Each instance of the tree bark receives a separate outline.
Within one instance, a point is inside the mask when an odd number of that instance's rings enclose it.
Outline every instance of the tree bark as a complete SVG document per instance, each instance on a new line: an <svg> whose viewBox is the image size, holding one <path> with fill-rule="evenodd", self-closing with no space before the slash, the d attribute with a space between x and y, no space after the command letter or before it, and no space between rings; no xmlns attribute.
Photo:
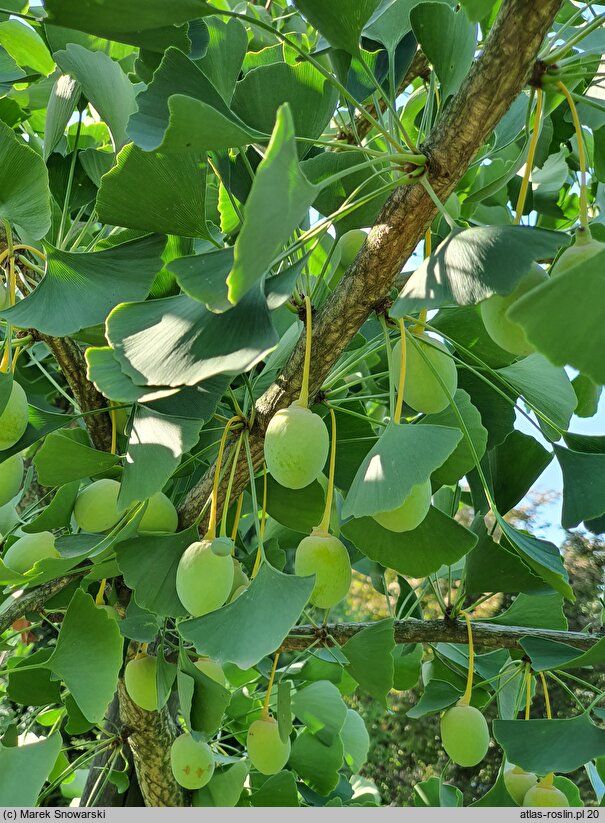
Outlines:
<svg viewBox="0 0 605 823"><path fill-rule="evenodd" d="M451 99L422 150L428 158L427 171L429 181L443 203L449 196L484 142L522 89L530 74L540 46L558 10L561 0L545 0L538 4L520 0L509 0L504 3L488 37L482 54L474 63L458 93ZM315 398L327 374L371 313L382 307L396 277L432 222L436 212L434 204L421 184L397 188L385 205L361 250L336 289L325 302L314 320L310 383L310 397ZM250 447L255 468L262 464L264 433L271 417L298 397L302 377L305 343L303 334L281 375L257 402L255 423L250 433ZM213 465L189 493L181 506L181 526L186 527L193 523L211 491L214 469ZM236 498L249 481L245 454L240 454L232 490L232 499ZM221 506L224 495L224 483L221 487Z"/></svg>

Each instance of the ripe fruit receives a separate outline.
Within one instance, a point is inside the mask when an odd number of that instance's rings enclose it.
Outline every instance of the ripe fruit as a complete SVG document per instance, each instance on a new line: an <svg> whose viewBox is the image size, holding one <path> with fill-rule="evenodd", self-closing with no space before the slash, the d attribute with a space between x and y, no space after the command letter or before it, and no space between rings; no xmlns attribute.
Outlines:
<svg viewBox="0 0 605 823"><path fill-rule="evenodd" d="M20 489L23 478L23 459L19 453L8 458L0 464L0 506L3 506L15 497Z"/></svg>
<svg viewBox="0 0 605 823"><path fill-rule="evenodd" d="M77 524L83 532L99 533L109 530L118 522L125 510L118 508L117 501L120 489L120 483L112 479L101 479L90 484L79 493L75 503L74 516Z"/></svg>
<svg viewBox="0 0 605 823"><path fill-rule="evenodd" d="M176 738L172 744L170 754L172 772L176 781L186 789L193 790L201 788L209 782L214 772L215 765L212 750L206 743L195 740L190 734L186 733Z"/></svg>
<svg viewBox="0 0 605 823"><path fill-rule="evenodd" d="M303 539L297 547L295 559L295 573L300 576L316 575L314 587L309 600L314 605L321 608L330 608L340 601L348 592L351 580L351 567L349 555L343 543L337 538L329 534L314 530L311 535Z"/></svg>
<svg viewBox="0 0 605 823"><path fill-rule="evenodd" d="M6 405L0 416L0 450L5 450L10 448L16 444L22 437L28 425L28 403L26 395L22 387L18 383L13 382L10 396Z"/></svg>
<svg viewBox="0 0 605 823"><path fill-rule="evenodd" d="M413 487L410 493L399 507L392 510L378 513L373 515L373 519L386 529L399 533L415 529L425 518L431 505L432 489L430 479Z"/></svg>
<svg viewBox="0 0 605 823"><path fill-rule="evenodd" d="M598 241L590 236L585 229L577 229L575 235L575 243L566 249L560 256L550 271L550 276L557 276L563 274L575 266L597 254L605 248L605 243Z"/></svg>
<svg viewBox="0 0 605 823"><path fill-rule="evenodd" d="M280 485L292 489L302 489L319 477L325 464L329 448L329 438L327 429L321 417L313 413L306 407L293 404L287 408L279 411L272 417L267 429L264 446L264 453L268 471Z"/></svg>
<svg viewBox="0 0 605 823"><path fill-rule="evenodd" d="M534 264L528 273L521 279L512 293L503 296L496 294L481 303L480 308L481 316L486 330L494 342L506 351L519 356L527 356L536 350L527 339L522 327L508 318L507 314L508 308L521 297L547 280L547 275L540 266Z"/></svg>
<svg viewBox="0 0 605 823"><path fill-rule="evenodd" d="M523 800L523 807L569 807L569 802L564 793L552 785L552 774L546 777L541 779L537 784L528 790Z"/></svg>
<svg viewBox="0 0 605 823"><path fill-rule="evenodd" d="M156 711L158 707L158 698L156 678L157 674L157 659L146 655L127 662L124 674L125 687L132 701L141 708L150 711Z"/></svg>
<svg viewBox="0 0 605 823"><path fill-rule="evenodd" d="M216 682L225 687L226 680L225 675L221 666L218 662L208 657L200 657L194 664L197 669Z"/></svg>
<svg viewBox="0 0 605 823"><path fill-rule="evenodd" d="M537 782L538 778L534 773L525 771L519 767L514 766L505 770L503 778L507 790L511 797L518 805L522 805L526 794Z"/></svg>
<svg viewBox="0 0 605 823"><path fill-rule="evenodd" d="M59 558L60 554L55 547L55 537L50 531L39 532L21 537L10 546L3 558L4 564L13 571L23 574L33 567L36 562L46 558Z"/></svg>
<svg viewBox="0 0 605 823"><path fill-rule="evenodd" d="M346 269L350 266L363 244L367 238L367 234L360 229L354 229L344 233L340 238L338 242L338 248L340 251L340 264Z"/></svg>
<svg viewBox="0 0 605 823"><path fill-rule="evenodd" d="M216 538L212 540L203 540L192 544L185 550L178 564L176 578L176 591L183 605L192 616L200 616L216 609L223 605L229 596L233 584L234 568L230 550L231 542L223 538ZM226 554L216 553L227 550Z"/></svg>
<svg viewBox="0 0 605 823"><path fill-rule="evenodd" d="M289 759L291 747L289 738L284 744L279 735L278 723L273 717L267 717L253 722L248 729L247 738L247 746L248 754L253 765L261 774L270 775L275 774L283 768Z"/></svg>
<svg viewBox="0 0 605 823"><path fill-rule="evenodd" d="M464 703L460 702L443 714L440 727L441 731L442 744L446 752L458 766L469 767L477 765L486 755L489 743L489 732L487 723L482 713L476 708Z"/></svg>
<svg viewBox="0 0 605 823"><path fill-rule="evenodd" d="M441 412L450 403L448 395L416 346L410 341L406 347L406 374L404 390L404 400L414 410L428 414ZM444 345L425 334L418 334L414 339L440 376L451 395L455 393L457 386L457 372L455 363ZM401 345L400 340L395 346L393 352L393 363L399 363L401 358ZM397 368L395 376L395 384L398 388L399 376Z"/></svg>
<svg viewBox="0 0 605 823"><path fill-rule="evenodd" d="M148 499L147 506L138 528L139 533L175 533L178 527L178 515L176 509L173 504L167 496L161 492L157 492Z"/></svg>

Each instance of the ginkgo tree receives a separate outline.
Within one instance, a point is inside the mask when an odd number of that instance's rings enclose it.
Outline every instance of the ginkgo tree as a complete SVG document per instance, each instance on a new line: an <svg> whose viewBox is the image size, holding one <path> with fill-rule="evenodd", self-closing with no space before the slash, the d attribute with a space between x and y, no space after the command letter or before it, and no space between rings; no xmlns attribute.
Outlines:
<svg viewBox="0 0 605 823"><path fill-rule="evenodd" d="M346 0L173 0L44 0L3 0L0 7L0 805L345 806L381 804L377 788L362 774L372 739L350 697L363 693L387 706L391 691L418 688L421 697L407 715L416 722L439 713L444 757L409 803L460 806L472 796L448 777L450 763L477 770L490 747L502 753L498 780L476 806L567 806L600 801L605 745L601 691L581 674L605 663L605 639L596 626L570 633L562 606L575 598L560 548L506 519L553 460L563 476L562 527L605 531L605 440L574 432L574 418L595 416L605 376L605 227L604 8L575 0ZM337 622L354 573L383 591L388 618L360 623ZM569 677L583 688L568 718L553 717L548 687ZM596 794L579 798L573 775L585 766ZM487 618L479 607L501 592L511 604ZM546 717L536 709L535 694L545 697Z"/></svg>

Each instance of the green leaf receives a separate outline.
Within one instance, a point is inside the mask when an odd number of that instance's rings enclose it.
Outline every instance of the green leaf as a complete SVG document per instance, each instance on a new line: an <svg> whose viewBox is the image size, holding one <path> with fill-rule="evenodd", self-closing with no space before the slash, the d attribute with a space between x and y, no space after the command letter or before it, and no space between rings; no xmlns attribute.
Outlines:
<svg viewBox="0 0 605 823"><path fill-rule="evenodd" d="M29 533L68 527L70 525L71 515L80 484L78 479L59 488L49 504L42 510L40 514L27 524L21 527L24 532Z"/></svg>
<svg viewBox="0 0 605 823"><path fill-rule="evenodd" d="M343 519L351 516L360 517L397 508L406 498L414 486L426 481L436 469L440 467L452 453L462 436L460 431L443 426L416 426L392 423L386 428L378 441L368 454L360 467L348 493L342 512Z"/></svg>
<svg viewBox="0 0 605 823"><path fill-rule="evenodd" d="M493 623L497 625L530 627L537 628L553 629L565 631L568 627L567 620L562 610L563 598L558 593L529 595L521 593L513 602L511 606L499 615L489 618L480 618L482 622Z"/></svg>
<svg viewBox="0 0 605 823"><path fill-rule="evenodd" d="M179 617L187 614L176 593L176 570L181 557L186 548L198 539L197 532L193 527L185 531L174 534L158 536L149 535L139 536L120 543L116 548L117 561L125 582L134 592L134 599L140 607L160 616Z"/></svg>
<svg viewBox="0 0 605 823"><path fill-rule="evenodd" d="M474 807L517 807L517 805L508 792L505 786L503 776L503 768L501 768L495 783L486 793L475 802L471 804Z"/></svg>
<svg viewBox="0 0 605 823"><path fill-rule="evenodd" d="M523 769L542 775L552 772L565 773L575 771L594 758L605 755L605 730L595 727L587 713L575 717L563 719L509 720L494 720L492 728L495 739L502 747L508 760Z"/></svg>
<svg viewBox="0 0 605 823"><path fill-rule="evenodd" d="M189 46L186 27L181 25L215 11L202 0L179 0L178 6L167 6L163 0L131 0L127 5L117 0L49 0L44 6L50 23L75 29L106 38L162 52L170 45Z"/></svg>
<svg viewBox="0 0 605 823"><path fill-rule="evenodd" d="M294 775L291 771L282 771L269 777L258 790L253 793L250 799L250 803L254 807L299 807L296 779Z"/></svg>
<svg viewBox="0 0 605 823"><path fill-rule="evenodd" d="M474 22L478 22L489 16L497 0L461 0L461 5L470 21Z"/></svg>
<svg viewBox="0 0 605 823"><path fill-rule="evenodd" d="M477 29L461 11L457 13L443 3L421 3L410 10L410 19L414 33L424 54L433 67L441 84L443 100L456 92L465 78L473 62L477 37ZM442 32L448 32L447 38L442 37Z"/></svg>
<svg viewBox="0 0 605 823"><path fill-rule="evenodd" d="M277 715L279 735L282 743L286 743L292 732L293 725L292 720L292 704L291 700L292 686L291 681L280 679L277 685Z"/></svg>
<svg viewBox="0 0 605 823"><path fill-rule="evenodd" d="M206 53L202 59L196 61L197 65L216 88L227 105L230 104L246 53L248 44L247 32L242 22L236 19L222 20L217 16L212 16L207 19L206 23L209 34L209 43Z"/></svg>
<svg viewBox="0 0 605 823"><path fill-rule="evenodd" d="M326 3L322 0L295 0L295 4L312 26L318 30L334 48L343 50L352 55L359 55L361 32L379 4L380 0L350 0L346 4L338 3Z"/></svg>
<svg viewBox="0 0 605 823"><path fill-rule="evenodd" d="M341 731L341 738L343 743L344 753L344 758L346 763L353 773L358 773L365 764L367 760L370 747L370 738L363 719L359 713L351 709L347 709L345 721Z"/></svg>
<svg viewBox="0 0 605 823"><path fill-rule="evenodd" d="M154 232L190 237L210 238L206 220L206 185L207 167L205 155L189 154L163 154L157 151L144 152L133 144L124 147L117 156L117 165L103 177L97 198L97 210L99 218L103 223Z"/></svg>
<svg viewBox="0 0 605 823"><path fill-rule="evenodd" d="M281 644L300 616L314 585L313 578L301 578L281 573L265 562L247 590L232 603L202 617L179 623L179 632L185 640L193 643L197 651L221 662L232 662L244 669L255 665L264 657L274 652Z"/></svg>
<svg viewBox="0 0 605 823"><path fill-rule="evenodd" d="M118 502L119 506L125 508L137 501L145 500L162 489L177 466L183 454L191 449L198 441L203 421L165 415L143 407L137 407L130 430L126 457Z"/></svg>
<svg viewBox="0 0 605 823"><path fill-rule="evenodd" d="M309 685L296 691L292 700L292 710L301 722L326 745L330 745L332 741L340 732L345 722L347 714L347 708L337 687L327 680L323 680Z"/></svg>
<svg viewBox="0 0 605 823"><path fill-rule="evenodd" d="M279 523L288 528L306 535L321 521L325 505L325 493L319 482L315 481L305 488L298 490L287 489L276 482L271 475L267 475L267 513ZM257 493L262 493L263 479L258 479L257 484Z"/></svg>
<svg viewBox="0 0 605 823"><path fill-rule="evenodd" d="M266 142L268 135L258 132L243 122L232 112L206 75L186 55L171 47L165 54L159 67L154 74L153 80L137 98L138 111L132 116L128 125L128 133L133 141L145 151L159 150L165 153L190 151L198 155L204 152L241 146L251 142Z"/></svg>
<svg viewBox="0 0 605 823"><path fill-rule="evenodd" d="M321 795L326 796L337 786L339 779L339 770L342 765L344 757L343 743L340 736L336 736L328 746L321 742L318 737L314 735L307 730L303 730L293 743L289 763L292 767L307 784Z"/></svg>
<svg viewBox="0 0 605 823"><path fill-rule="evenodd" d="M581 521L596 518L605 513L605 454L599 454L575 451L554 444L554 451L561 468L563 476L563 503L561 521L563 528L568 529L578 526Z"/></svg>
<svg viewBox="0 0 605 823"><path fill-rule="evenodd" d="M233 247L227 247L196 255L191 255L175 259L167 265L167 269L175 275L177 281L185 293L190 297L201 302L211 311L222 312L228 310L231 306L229 301L226 280L232 268L234 252Z"/></svg>
<svg viewBox="0 0 605 823"><path fill-rule="evenodd" d="M338 90L307 60L294 65L275 63L249 71L237 85L232 102L233 111L246 123L261 133L271 134L283 104L288 102L295 136L316 139L323 134L334 112L338 98ZM310 151L310 144L298 143L298 152L302 157Z"/></svg>
<svg viewBox="0 0 605 823"><path fill-rule="evenodd" d="M594 416L597 412L603 387L595 383L591 378L579 373L572 381L572 386L576 394L578 402L575 412L576 417L589 418Z"/></svg>
<svg viewBox="0 0 605 823"><path fill-rule="evenodd" d="M54 652L45 665L63 680L83 714L91 722L101 722L114 694L122 661L123 640L117 624L104 610L97 608L91 596L77 588L64 616Z"/></svg>
<svg viewBox="0 0 605 823"><path fill-rule="evenodd" d="M104 473L114 466L120 460L119 456L100 451L76 441L65 432L59 431L48 435L34 457L34 462L40 483L48 487L60 486L71 481Z"/></svg>
<svg viewBox="0 0 605 823"><path fill-rule="evenodd" d="M356 633L342 646L341 650L349 662L345 669L359 684L360 688L386 706L386 697L393 686L394 668L392 653L395 645L394 641L393 620L389 618L378 621Z"/></svg>
<svg viewBox="0 0 605 823"><path fill-rule="evenodd" d="M440 778L434 777L429 777L428 779L417 783L414 787L414 805L421 808L428 807L460 807L464 805L464 798L460 789L453 785L444 783Z"/></svg>
<svg viewBox="0 0 605 823"><path fill-rule="evenodd" d="M374 169L381 167L378 158L375 168L362 168L354 172L349 171L368 159L364 152L351 150L342 152L323 152L303 162L302 169L309 180L321 188L312 206L321 214L327 217L341 208L345 201L351 202L361 198L366 199L373 192L377 192L376 196L363 203L349 213L339 218L335 226L336 234L340 236L350 230L372 225L388 196L388 192L383 191L378 193L379 189L389 182L389 175L386 165L384 174L376 175ZM344 175L326 186L322 186L324 181L337 174Z"/></svg>
<svg viewBox="0 0 605 823"><path fill-rule="evenodd" d="M0 23L0 44L19 66L28 67L41 74L47 76L53 72L55 65L54 61L46 45L38 33L32 27L17 19L10 19Z"/></svg>
<svg viewBox="0 0 605 823"><path fill-rule="evenodd" d="M461 695L461 691L451 683L432 678L426 685L419 701L412 708L407 711L407 716L416 719L442 711L457 702Z"/></svg>
<svg viewBox="0 0 605 823"><path fill-rule="evenodd" d="M487 532L485 524L482 519L478 527L479 541L477 545L468 555L466 559L466 585L469 593L490 592L496 590L507 593L526 592L531 592L545 589L545 584L527 565L518 554L509 549L505 545L496 543Z"/></svg>
<svg viewBox="0 0 605 823"><path fill-rule="evenodd" d="M93 52L73 43L69 43L66 49L55 54L56 62L64 74L68 74L77 79L81 86L82 93L93 106L107 125L111 135L114 150L117 151L128 142L126 128L129 118L137 110L134 87L118 63L102 52Z"/></svg>
<svg viewBox="0 0 605 823"><path fill-rule="evenodd" d="M421 425L427 425L451 427L461 432L461 439L453 452L447 458L444 463L431 474L431 480L434 488L444 485L452 485L475 466L475 460L466 434L461 428L458 417L449 405L445 410L437 414L428 415L421 420ZM487 441L487 431L483 426L480 413L471 402L468 393L459 388L455 393L454 398L458 411L464 422L479 461L485 452Z"/></svg>
<svg viewBox="0 0 605 823"><path fill-rule="evenodd" d="M397 644L393 650L394 670L394 683L393 688L402 691L412 689L418 682L420 676L423 653L423 648L421 644Z"/></svg>
<svg viewBox="0 0 605 823"><path fill-rule="evenodd" d="M298 164L293 121L289 106L285 104L278 110L275 128L265 155L257 169L244 211L244 222L236 242L234 252L234 265L227 279L229 301L236 303L268 272L273 261L281 249L306 215L319 189L308 182Z"/></svg>
<svg viewBox="0 0 605 823"><path fill-rule="evenodd" d="M501 514L505 514L521 501L552 460L552 453L548 452L536 439L517 430L513 430L499 446L489 452L489 465L491 473L492 487L497 509Z"/></svg>
<svg viewBox="0 0 605 823"><path fill-rule="evenodd" d="M149 235L97 252L67 252L45 244L48 256L47 271L43 279L30 296L20 301L13 308L4 310L1 315L15 325L25 328L34 328L43 333L55 336L66 336L86 327L103 322L112 309L124 300L140 300L146 296L155 276L162 266L161 254L166 239L158 235Z"/></svg>
<svg viewBox="0 0 605 823"><path fill-rule="evenodd" d="M578 668L586 666L601 666L605 658L605 641L601 638L587 651L582 653L577 649L564 643L540 638L527 637L522 639L520 643L532 661L532 666L536 671L554 669L564 669Z"/></svg>
<svg viewBox="0 0 605 823"><path fill-rule="evenodd" d="M513 291L520 279L529 272L533 261L552 258L558 249L569 241L565 234L542 229L505 225L455 229L420 266L406 283L390 312L392 316L397 318L424 307L432 308L448 304L470 305L478 303L494 294L508 294ZM444 5L434 8L444 8L451 13Z"/></svg>
<svg viewBox="0 0 605 823"><path fill-rule="evenodd" d="M193 690L191 704L188 714L185 718L187 724L192 731L200 733L210 739L216 732L220 728L225 711L231 699L231 695L228 689L199 670L191 661L185 653L180 655L178 677L184 674L193 680ZM181 700L181 708L183 711L183 704Z"/></svg>
<svg viewBox="0 0 605 823"><path fill-rule="evenodd" d="M244 760L222 769L216 769L209 783L204 787L193 793L192 807L236 807L240 798L249 772L249 766Z"/></svg>
<svg viewBox="0 0 605 823"><path fill-rule="evenodd" d="M562 594L568 601L575 602L575 596L568 582L569 578L563 564L559 549L553 544L516 529L498 515L498 522L508 542L529 566L551 587Z"/></svg>
<svg viewBox="0 0 605 823"><path fill-rule="evenodd" d="M249 369L265 357L279 341L273 328L265 297L259 290L253 289L233 308L222 314L214 314L195 301L184 295L139 303L122 304L111 313L107 321L107 334L123 371L139 385L168 386L193 385L222 373L238 373Z"/></svg>
<svg viewBox="0 0 605 823"><path fill-rule="evenodd" d="M20 673L18 668L33 666L47 662L53 648L44 648L25 657L20 658L12 657L8 664L15 663L10 669L5 670L8 675L8 682L6 694L10 701L26 706L45 706L61 702L61 691L59 682L51 679L52 674L48 669L40 668Z"/></svg>
<svg viewBox="0 0 605 823"><path fill-rule="evenodd" d="M47 106L44 130L44 150L43 155L45 162L64 135L65 130L79 100L81 93L81 86L76 79L64 74L58 77L53 87ZM112 160L112 154L107 153L108 159Z"/></svg>
<svg viewBox="0 0 605 823"><path fill-rule="evenodd" d="M605 361L601 356L605 343L605 329L598 307L602 306L605 299L605 251L602 251L561 274L552 278L515 302L506 314L510 319L522 326L529 341L556 366L571 365L601 385L605 383ZM561 328L573 328L573 335L561 334Z"/></svg>
<svg viewBox="0 0 605 823"><path fill-rule="evenodd" d="M46 167L40 155L31 148L4 123L0 119L0 218L8 222L33 240L41 239L49 230L51 222L50 192Z"/></svg>
<svg viewBox="0 0 605 823"><path fill-rule="evenodd" d="M522 394L525 399L534 405L542 412L557 426L563 429L567 429L573 413L577 404L577 399L569 378L563 369L554 367L539 354L533 354L497 371L497 373Z"/></svg>
<svg viewBox="0 0 605 823"><path fill-rule="evenodd" d="M22 746L6 747L0 743L0 772L2 779L0 786L0 805L4 807L35 807L38 796L54 765L61 750L62 744L61 734L57 732L49 737L34 743Z"/></svg>
<svg viewBox="0 0 605 823"><path fill-rule="evenodd" d="M432 506L425 520L415 530L398 533L385 529L370 517L351 520L342 527L342 533L366 556L386 567L393 569L401 574L413 577L424 577L437 571L443 566L453 564L467 553L475 546L477 539L475 535L452 518Z"/></svg>
<svg viewBox="0 0 605 823"><path fill-rule="evenodd" d="M405 35L411 32L410 12L415 6L420 4L423 0L387 0L380 4L371 17L363 32L363 36L383 44L386 50L393 53ZM435 2L444 2L449 4L452 0L435 0Z"/></svg>

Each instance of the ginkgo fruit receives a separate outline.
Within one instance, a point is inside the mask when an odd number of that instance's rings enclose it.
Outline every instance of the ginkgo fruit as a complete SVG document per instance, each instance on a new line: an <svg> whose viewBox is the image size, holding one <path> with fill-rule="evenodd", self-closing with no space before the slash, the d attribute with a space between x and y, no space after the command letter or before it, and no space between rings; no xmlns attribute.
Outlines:
<svg viewBox="0 0 605 823"><path fill-rule="evenodd" d="M503 776L505 787L512 798L518 805L522 805L526 794L529 789L536 785L538 778L533 772L527 772L517 766L514 766L505 770Z"/></svg>
<svg viewBox="0 0 605 823"><path fill-rule="evenodd" d="M297 548L295 558L295 573L299 576L306 576L315 575L315 584L309 600L312 604L320 608L328 609L337 604L347 593L350 587L351 579L351 565L349 555L345 546L338 538L326 532L315 530L300 542Z"/></svg>
<svg viewBox="0 0 605 823"><path fill-rule="evenodd" d="M225 685L226 681L224 672L220 664L216 661L208 657L201 657L196 660L194 664L197 669L216 682L223 686Z"/></svg>
<svg viewBox="0 0 605 823"><path fill-rule="evenodd" d="M247 735L247 751L253 766L262 774L271 775L281 771L290 757L291 747L289 737L285 743L281 740L277 721L271 717L266 717L254 721L249 727Z"/></svg>
<svg viewBox="0 0 605 823"><path fill-rule="evenodd" d="M432 490L430 478L423 483L417 484L412 489L401 505L394 509L374 514L373 519L386 529L399 533L415 529L426 518L431 504Z"/></svg>
<svg viewBox="0 0 605 823"><path fill-rule="evenodd" d="M536 351L527 339L523 328L508 317L507 313L509 308L520 298L543 283L548 279L544 270L535 263L528 273L519 282L514 290L508 295L493 295L480 304L481 315L486 331L494 342L504 350L519 356L526 356Z"/></svg>
<svg viewBox="0 0 605 823"><path fill-rule="evenodd" d="M11 448L21 439L28 425L28 403L26 394L20 384L13 382L10 395L6 404L0 415L0 451Z"/></svg>
<svg viewBox="0 0 605 823"><path fill-rule="evenodd" d="M523 800L523 807L569 807L569 802L565 794L553 785L552 781L554 776L552 773L541 779L535 785L528 790Z"/></svg>
<svg viewBox="0 0 605 823"><path fill-rule="evenodd" d="M14 498L20 490L23 478L23 459L19 453L8 458L0 464L0 506L4 505Z"/></svg>
<svg viewBox="0 0 605 823"><path fill-rule="evenodd" d="M213 776L215 765L212 750L206 743L194 739L191 734L186 733L173 740L170 752L171 768L174 778L180 785L189 790L195 790L201 788L207 784Z"/></svg>
<svg viewBox="0 0 605 823"><path fill-rule="evenodd" d="M157 658L145 655L127 662L124 673L124 680L126 689L132 701L141 708L150 711L156 711L158 707L157 676Z"/></svg>
<svg viewBox="0 0 605 823"><path fill-rule="evenodd" d="M13 571L23 574L33 567L35 563L47 558L57 558L61 556L55 546L55 537L49 530L36 533L24 535L14 542L5 553L3 557L4 564Z"/></svg>
<svg viewBox="0 0 605 823"><path fill-rule="evenodd" d="M142 533L175 533L178 527L178 513L172 501L162 492L157 492L148 499L147 503L147 507L139 524L138 531Z"/></svg>
<svg viewBox="0 0 605 823"><path fill-rule="evenodd" d="M487 723L482 713L476 708L461 701L442 715L440 727L442 743L443 747L453 762L462 767L469 767L477 765L486 755L489 744L489 731Z"/></svg>
<svg viewBox="0 0 605 823"><path fill-rule="evenodd" d="M563 251L550 271L550 276L559 276L583 262L584 262L605 249L605 243L594 239L585 229L577 228L575 235L575 243Z"/></svg>
<svg viewBox="0 0 605 823"><path fill-rule="evenodd" d="M200 616L216 609L223 605L229 597L233 585L234 569L231 553L232 542L224 537L211 540L206 539L192 544L185 550L178 564L176 576L176 590L182 604L192 616Z"/></svg>
<svg viewBox="0 0 605 823"><path fill-rule="evenodd" d="M410 341L406 347L406 374L404 388L404 400L412 409L426 414L437 413L444 410L450 403L449 395L453 396L457 388L457 371L454 361L443 344L425 334L414 335L414 341ZM393 361L398 364L401 359L401 341L397 341L393 351ZM432 369L431 364L445 385L446 391ZM395 375L395 385L398 389L399 374L397 369ZM419 346L419 351L414 342ZM431 365L424 358L426 357Z"/></svg>
<svg viewBox="0 0 605 823"><path fill-rule="evenodd" d="M232 588L230 594L230 598L232 598L236 591L242 588L246 588L250 585L250 581L239 560L233 557L233 562L234 574Z"/></svg>
<svg viewBox="0 0 605 823"><path fill-rule="evenodd" d="M329 448L329 438L327 429L321 417L304 407L295 403L286 408L278 411L272 418L267 428L264 444L264 454L268 471L279 484L289 489L300 489L307 486L319 477L325 465Z"/></svg>
<svg viewBox="0 0 605 823"><path fill-rule="evenodd" d="M74 508L74 517L78 526L83 532L100 533L109 530L119 521L125 510L119 508L117 502L120 489L120 483L112 479L101 479L92 483L79 492Z"/></svg>
<svg viewBox="0 0 605 823"><path fill-rule="evenodd" d="M357 255L363 244L367 238L367 234L362 229L353 229L346 232L339 238L337 246L340 253L340 265L346 269L349 267Z"/></svg>

